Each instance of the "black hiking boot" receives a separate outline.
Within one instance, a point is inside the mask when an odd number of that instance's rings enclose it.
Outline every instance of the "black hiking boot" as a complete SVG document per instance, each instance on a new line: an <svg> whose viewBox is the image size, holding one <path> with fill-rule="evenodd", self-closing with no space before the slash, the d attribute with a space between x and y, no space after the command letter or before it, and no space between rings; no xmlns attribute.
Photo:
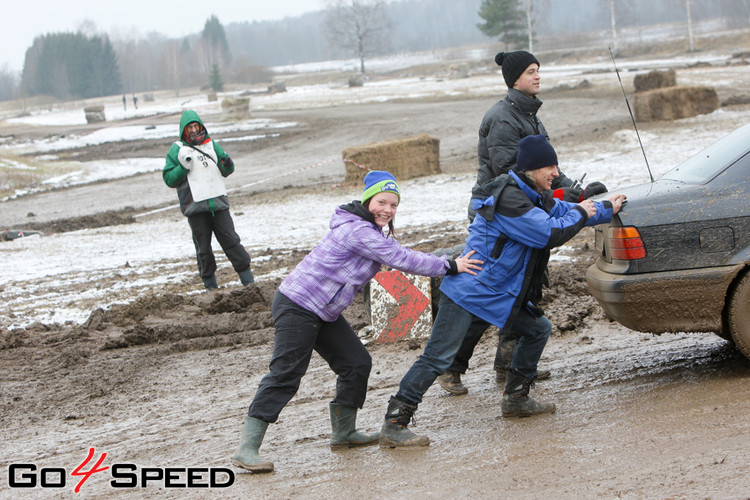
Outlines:
<svg viewBox="0 0 750 500"><path fill-rule="evenodd" d="M495 367L496 374L495 379L497 384L504 384L506 379L506 369L502 368ZM550 378L551 374L551 370L537 370L537 376L535 381L544 380Z"/></svg>
<svg viewBox="0 0 750 500"><path fill-rule="evenodd" d="M446 391L455 395L464 395L468 393L468 389L462 384L460 373L452 370L447 370L444 374L439 376L437 380L440 386Z"/></svg>
<svg viewBox="0 0 750 500"><path fill-rule="evenodd" d="M418 446L427 446L430 442L429 438L425 436L419 436L410 431L407 427L411 421L416 410L417 406L406 403L394 397L390 397L384 424L380 432L379 441L381 448L409 447Z"/></svg>
<svg viewBox="0 0 750 500"><path fill-rule="evenodd" d="M501 405L502 413L503 417L509 418L518 417L525 417L547 413L553 413L557 410L554 403L546 403L535 400L529 396L529 391L534 379L526 379L513 372L509 372L506 382Z"/></svg>

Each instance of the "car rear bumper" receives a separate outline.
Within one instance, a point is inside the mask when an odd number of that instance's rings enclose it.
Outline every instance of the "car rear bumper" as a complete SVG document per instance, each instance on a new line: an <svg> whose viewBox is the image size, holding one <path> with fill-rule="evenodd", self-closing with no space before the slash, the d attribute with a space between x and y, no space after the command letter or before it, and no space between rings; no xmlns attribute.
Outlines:
<svg viewBox="0 0 750 500"><path fill-rule="evenodd" d="M609 273L601 270L595 264L588 268L586 277L590 292L603 308L608 316L628 328L638 331L655 333L674 332L712 332L722 335L722 314L728 288L744 265L628 275Z"/></svg>

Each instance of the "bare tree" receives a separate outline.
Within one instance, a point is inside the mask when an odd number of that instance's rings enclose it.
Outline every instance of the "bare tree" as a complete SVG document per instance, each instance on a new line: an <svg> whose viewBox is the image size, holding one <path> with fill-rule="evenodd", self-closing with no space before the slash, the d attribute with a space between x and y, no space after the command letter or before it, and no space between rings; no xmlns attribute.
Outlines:
<svg viewBox="0 0 750 500"><path fill-rule="evenodd" d="M161 81L167 86L175 90L175 95L179 96L179 92L181 81L182 71L180 43L175 40L170 40L165 46L162 55L162 60L160 66L162 73L160 76Z"/></svg>
<svg viewBox="0 0 750 500"><path fill-rule="evenodd" d="M692 0L672 0L671 4L675 6L675 8L685 8L686 18L688 39L689 49L688 47L689 52L695 51L695 46L693 30L692 9Z"/></svg>
<svg viewBox="0 0 750 500"><path fill-rule="evenodd" d="M689 42L689 51L692 52L695 50L693 32L692 22L691 5L691 0L685 0L685 5L687 17L688 34Z"/></svg>
<svg viewBox="0 0 750 500"><path fill-rule="evenodd" d="M6 63L0 69L0 101L10 100L15 97L19 89L19 78L17 73L11 70L10 66Z"/></svg>
<svg viewBox="0 0 750 500"><path fill-rule="evenodd" d="M365 73L365 58L382 45L390 28L390 24L386 13L384 0L328 0L328 7L326 17L326 31L328 40L331 45L340 47L359 57L361 73Z"/></svg>
<svg viewBox="0 0 750 500"><path fill-rule="evenodd" d="M618 54L619 42L617 30L618 18L620 22L626 26L633 21L633 17L634 7L632 2L626 2L620 1L619 3L615 0L609 0L610 19L610 23L612 35L612 40L611 49Z"/></svg>
<svg viewBox="0 0 750 500"><path fill-rule="evenodd" d="M618 51L617 29L616 26L615 3L615 0L609 0L610 6L610 21L612 33L612 49L616 54Z"/></svg>
<svg viewBox="0 0 750 500"><path fill-rule="evenodd" d="M717 3L718 10L727 26L731 28L746 28L750 19L750 0L719 0Z"/></svg>
<svg viewBox="0 0 750 500"><path fill-rule="evenodd" d="M533 44L533 27L535 23L532 17L533 7L533 0L525 0L523 1L526 20L526 25L528 37L528 44L529 52L534 53Z"/></svg>
<svg viewBox="0 0 750 500"><path fill-rule="evenodd" d="M544 9L548 7L550 0L523 0L522 3L526 20L526 28L528 39L528 51L534 53L534 41L535 35L534 30L540 15L538 13L539 9Z"/></svg>

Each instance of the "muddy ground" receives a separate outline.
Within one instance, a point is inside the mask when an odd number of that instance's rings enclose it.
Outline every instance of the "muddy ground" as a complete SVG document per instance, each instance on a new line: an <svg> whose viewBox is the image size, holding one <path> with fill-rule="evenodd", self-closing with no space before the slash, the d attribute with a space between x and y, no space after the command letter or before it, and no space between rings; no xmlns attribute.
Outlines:
<svg viewBox="0 0 750 500"><path fill-rule="evenodd" d="M552 287L547 290L544 307L556 328L541 361L554 375L536 385L534 396L557 403L557 414L511 421L500 416L501 392L493 380L494 331L487 332L464 379L471 392L465 396L450 396L435 385L427 392L413 429L432 438L431 447L415 450L382 450L377 447L331 452L327 403L333 394L336 379L316 355L298 393L268 432L261 452L277 466L273 474L255 475L237 472L232 486L213 490L169 489L157 481L124 493L138 496L256 498L499 498L750 498L750 363L727 342L713 335L674 334L657 336L633 332L609 321L587 291L584 274L592 259L592 232L586 229L550 267ZM108 454L104 465L131 463L141 467L229 467L246 409L267 367L274 336L269 304L280 278L273 278L248 286L195 294L197 281L144 293L124 305L91 308L89 319L81 325L38 324L0 332L0 453L2 498L73 496L73 477L64 489L9 489L8 466L14 462L73 470L93 447ZM475 169L476 123L495 98L423 100L306 110L269 110L258 115L280 120L294 120L300 124L279 138L232 151L236 161L259 166L251 173L239 170L232 180L238 187L281 168L290 171L349 146L423 131L441 138L441 166L445 172L466 172ZM139 176L20 198L0 205L0 221L53 232L120 223L138 224L133 215L174 203L173 194L161 186L159 173ZM599 140L628 124L618 87L577 93L561 91L544 94L543 120L561 146ZM388 399L424 345L423 340L390 344L367 344L374 361L367 401L357 420L362 429L379 429ZM233 203L272 203L274 199L328 188L342 179L341 166L332 164L233 193ZM461 228L430 227L402 233L402 242L427 252L461 243L465 234ZM74 151L76 158L164 155L170 141L155 141L134 147L128 144ZM257 259L256 277L295 265L305 253L269 247L273 259ZM115 494L107 473L98 473L80 491L91 498ZM356 330L366 327L369 322L362 297L344 313ZM50 134L60 131L31 129L15 133ZM651 127L669 132L670 123ZM148 217L174 217L162 211Z"/></svg>

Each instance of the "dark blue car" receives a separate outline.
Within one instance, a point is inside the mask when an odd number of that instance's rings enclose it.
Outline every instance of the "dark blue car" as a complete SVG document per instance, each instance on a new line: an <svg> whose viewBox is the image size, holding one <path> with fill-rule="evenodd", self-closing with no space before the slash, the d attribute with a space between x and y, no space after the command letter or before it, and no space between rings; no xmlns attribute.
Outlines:
<svg viewBox="0 0 750 500"><path fill-rule="evenodd" d="M628 197L628 201L611 223L596 226L596 248L600 258L586 271L589 289L611 319L633 330L655 333L674 332L712 332L733 342L746 357L750 358L750 125L746 125L664 174L654 182L619 190Z"/></svg>

